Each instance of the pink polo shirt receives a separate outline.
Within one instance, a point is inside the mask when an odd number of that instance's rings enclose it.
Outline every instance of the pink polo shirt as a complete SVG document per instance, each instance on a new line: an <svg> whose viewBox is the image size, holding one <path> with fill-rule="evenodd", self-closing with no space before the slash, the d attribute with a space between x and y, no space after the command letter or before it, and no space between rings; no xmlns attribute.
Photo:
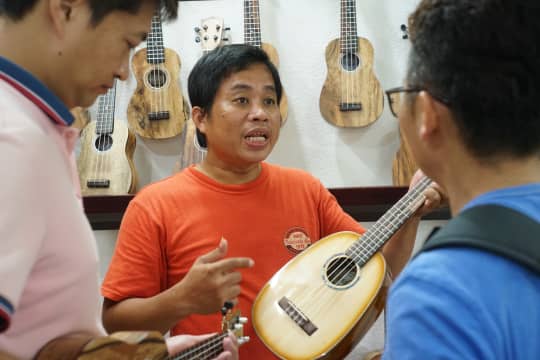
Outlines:
<svg viewBox="0 0 540 360"><path fill-rule="evenodd" d="M0 178L0 350L24 359L31 359L41 347L52 339L67 333L81 331L93 333L100 335L104 334L100 319L99 283L97 249L91 228L83 212L78 177L73 154L73 148L79 132L67 126L72 120L67 110L56 97L28 73L0 57Z"/></svg>

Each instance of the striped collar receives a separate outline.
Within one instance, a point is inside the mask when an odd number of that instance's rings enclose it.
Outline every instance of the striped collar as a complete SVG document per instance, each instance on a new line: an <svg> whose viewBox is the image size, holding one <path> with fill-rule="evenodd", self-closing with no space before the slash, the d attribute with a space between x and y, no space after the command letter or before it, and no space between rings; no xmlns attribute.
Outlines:
<svg viewBox="0 0 540 360"><path fill-rule="evenodd" d="M0 79L5 81L30 100L46 114L54 123L65 126L70 126L74 120L73 116L61 100L54 94L39 80L27 71L10 61L0 56Z"/></svg>

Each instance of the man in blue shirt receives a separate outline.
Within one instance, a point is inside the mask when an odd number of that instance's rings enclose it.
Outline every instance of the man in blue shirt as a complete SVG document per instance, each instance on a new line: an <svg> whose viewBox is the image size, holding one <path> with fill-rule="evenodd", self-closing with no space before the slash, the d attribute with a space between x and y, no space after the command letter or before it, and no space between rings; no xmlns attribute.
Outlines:
<svg viewBox="0 0 540 360"><path fill-rule="evenodd" d="M526 216L533 223L540 223L540 108L537 101L540 96L540 3L520 0L422 0L409 19L410 38L412 43L405 86L387 91L393 112L399 118L401 131L410 145L413 155L424 172L446 190L454 221L463 216L464 211L488 204L497 205ZM539 359L540 350L540 273L501 254L464 245L438 248L420 253L404 270L391 289L387 307L387 337L383 359ZM494 227L508 228L511 224L493 223L483 228L486 232Z"/></svg>

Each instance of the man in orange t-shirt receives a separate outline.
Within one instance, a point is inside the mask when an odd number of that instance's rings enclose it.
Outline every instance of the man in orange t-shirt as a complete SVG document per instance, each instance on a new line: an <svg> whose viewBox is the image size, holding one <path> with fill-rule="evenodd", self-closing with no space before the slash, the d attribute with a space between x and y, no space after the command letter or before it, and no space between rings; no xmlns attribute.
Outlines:
<svg viewBox="0 0 540 360"><path fill-rule="evenodd" d="M362 234L363 228L340 208L335 199L319 181L304 171L263 163L278 139L281 122L279 107L282 90L278 73L262 50L244 45L230 45L213 51L202 57L191 72L188 83L193 119L199 132L207 138L208 153L202 163L192 166L175 175L146 187L131 202L122 221L117 246L102 288L105 299L103 313L104 324L110 330L147 328L152 327L163 332L171 329L171 333L205 333L219 328L219 315L215 314L226 300L232 300L245 315L250 315L252 304L259 290L284 264L315 241L332 233L349 229ZM394 275L399 272L409 257L413 245L420 214L440 201L440 193L431 187L425 192L429 202L386 244L383 252ZM252 340L240 348L240 356L249 359L275 359L274 355L259 340L248 322L245 332Z"/></svg>

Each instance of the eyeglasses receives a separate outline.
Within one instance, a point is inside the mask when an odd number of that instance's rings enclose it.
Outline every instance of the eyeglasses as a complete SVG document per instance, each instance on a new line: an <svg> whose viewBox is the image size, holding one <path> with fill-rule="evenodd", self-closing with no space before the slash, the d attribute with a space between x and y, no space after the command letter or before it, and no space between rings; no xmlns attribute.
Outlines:
<svg viewBox="0 0 540 360"><path fill-rule="evenodd" d="M422 87L412 87L408 88L403 86L386 90L385 93L386 93L392 114L397 118L403 101L402 93L410 93L424 91L429 91ZM448 106L451 103L446 99L442 97L435 96L430 92L431 96L438 101Z"/></svg>

